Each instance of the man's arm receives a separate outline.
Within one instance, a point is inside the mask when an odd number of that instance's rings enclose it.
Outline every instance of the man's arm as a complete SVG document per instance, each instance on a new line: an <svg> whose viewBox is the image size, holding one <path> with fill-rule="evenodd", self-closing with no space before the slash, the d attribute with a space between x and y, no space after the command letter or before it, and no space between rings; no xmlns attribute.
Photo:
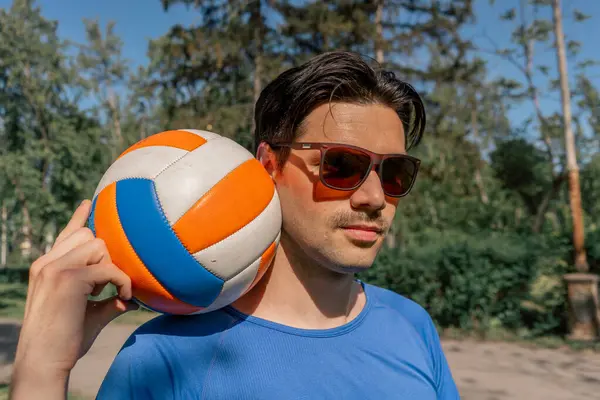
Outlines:
<svg viewBox="0 0 600 400"><path fill-rule="evenodd" d="M84 200L74 213L70 221L57 238L51 250L40 257L30 266L27 299L15 357L10 396L11 400L59 400L66 399L68 378L77 361L89 350L101 329L118 316L139 307L129 301L132 295L130 278L112 262L104 241L95 238L91 230L85 227L92 203ZM111 282L117 287L119 295L100 301L89 301L88 296Z"/></svg>
<svg viewBox="0 0 600 400"><path fill-rule="evenodd" d="M438 400L460 400L460 396L442 347L439 335L432 320L428 314L427 319L427 334L429 341L430 350L434 364L434 371Z"/></svg>
<svg viewBox="0 0 600 400"><path fill-rule="evenodd" d="M33 365L26 365L20 364L14 368L11 380L10 391L10 399L65 399L68 389L68 384L69 374L59 373L43 368L37 368Z"/></svg>

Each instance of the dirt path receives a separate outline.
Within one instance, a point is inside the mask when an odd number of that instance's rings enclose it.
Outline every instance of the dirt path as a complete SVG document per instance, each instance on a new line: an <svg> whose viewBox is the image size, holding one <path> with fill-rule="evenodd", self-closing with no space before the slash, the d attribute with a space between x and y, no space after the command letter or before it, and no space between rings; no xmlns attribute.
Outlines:
<svg viewBox="0 0 600 400"><path fill-rule="evenodd" d="M444 341L443 346L463 400L526 400L578 400L598 398L600 391L600 354L588 352L577 352L565 349L536 349L510 343L489 343Z"/></svg>
<svg viewBox="0 0 600 400"><path fill-rule="evenodd" d="M444 348L455 379L458 385L463 400L573 400L597 398L600 388L600 354L565 350L535 349L509 343L483 343L468 341L444 341ZM70 390L93 398L113 358L120 347L136 326L113 323L102 332L88 354L80 360L73 372L70 381ZM18 334L18 321L0 319L0 383L9 381L11 363Z"/></svg>

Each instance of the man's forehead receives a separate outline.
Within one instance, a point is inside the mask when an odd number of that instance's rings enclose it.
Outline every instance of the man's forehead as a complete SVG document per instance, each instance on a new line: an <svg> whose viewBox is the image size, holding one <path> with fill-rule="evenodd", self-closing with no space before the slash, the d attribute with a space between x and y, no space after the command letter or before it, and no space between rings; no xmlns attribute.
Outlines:
<svg viewBox="0 0 600 400"><path fill-rule="evenodd" d="M334 103L332 104L324 104L314 109L305 119L300 129L303 141L320 141L352 144L368 148L374 151L386 152L395 151L403 152L405 144L404 131L402 123L394 110L388 107L377 104L362 105L360 104Z"/></svg>

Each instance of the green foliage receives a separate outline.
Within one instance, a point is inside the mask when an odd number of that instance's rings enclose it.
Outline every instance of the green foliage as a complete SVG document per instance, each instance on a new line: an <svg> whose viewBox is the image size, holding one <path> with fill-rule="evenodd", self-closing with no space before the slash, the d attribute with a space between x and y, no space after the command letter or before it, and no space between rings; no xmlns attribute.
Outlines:
<svg viewBox="0 0 600 400"><path fill-rule="evenodd" d="M496 176L502 183L505 188L511 191L517 192L528 206L531 213L535 214L537 206L541 201L547 187L550 186L552 177L551 164L548 159L546 154L523 139L515 139L513 140L507 140L497 143L496 149L490 154L491 164Z"/></svg>
<svg viewBox="0 0 600 400"><path fill-rule="evenodd" d="M0 10L0 110L0 131L4 147L0 154L0 181L8 182L3 195L12 206L9 212L11 220L14 224L11 233L13 243L28 243L34 251L27 257L35 257L44 245L45 233L55 231L57 226L64 224L74 206L90 193L90 187L105 167L103 160L104 147L100 140L99 122L84 113L71 94L83 90L76 72L66 55L67 45L57 36L57 24L44 18L32 1L15 0L10 10Z"/></svg>
<svg viewBox="0 0 600 400"><path fill-rule="evenodd" d="M389 288L412 299L426 308L438 325L444 328L457 328L484 332L494 328L502 328L517 331L521 334L537 335L560 332L563 324L565 298L560 275L565 272L566 266L561 257L565 255L565 244L557 240L546 242L530 237L506 234L481 233L476 237L452 230L445 232L427 230L405 249L387 249L381 252L373 268L366 272L363 280Z"/></svg>
<svg viewBox="0 0 600 400"><path fill-rule="evenodd" d="M590 16L581 12L581 11L575 9L572 11L573 13L574 20L578 22L582 22L590 18Z"/></svg>
<svg viewBox="0 0 600 400"><path fill-rule="evenodd" d="M586 194L582 199L582 204L585 211L593 223L597 225L600 223L600 179L598 178L600 175L600 155L596 154L585 167L581 172L581 184L582 192Z"/></svg>

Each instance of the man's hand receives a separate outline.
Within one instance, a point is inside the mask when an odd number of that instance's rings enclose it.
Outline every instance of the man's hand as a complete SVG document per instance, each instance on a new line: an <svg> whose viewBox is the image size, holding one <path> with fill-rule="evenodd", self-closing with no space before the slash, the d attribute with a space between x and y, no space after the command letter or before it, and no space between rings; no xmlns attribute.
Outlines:
<svg viewBox="0 0 600 400"><path fill-rule="evenodd" d="M89 349L99 333L108 323L121 314L139 307L129 301L132 295L130 278L113 264L103 241L94 237L93 233L85 225L92 203L86 200L77 209L66 227L57 238L51 251L37 259L30 267L29 284L24 316L15 358L11 395L12 400L42 398L46 399L65 398L69 374L76 363ZM118 296L101 301L90 301L88 295L97 296L109 282L118 287Z"/></svg>

